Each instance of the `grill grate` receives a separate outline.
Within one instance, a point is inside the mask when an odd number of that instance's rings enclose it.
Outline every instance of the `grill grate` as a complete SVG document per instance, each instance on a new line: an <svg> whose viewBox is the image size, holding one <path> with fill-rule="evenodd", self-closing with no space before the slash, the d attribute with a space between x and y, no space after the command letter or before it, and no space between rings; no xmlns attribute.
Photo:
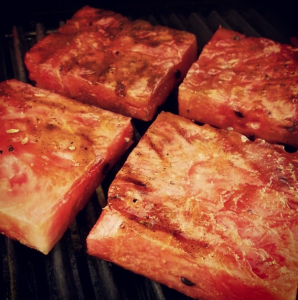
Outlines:
<svg viewBox="0 0 298 300"><path fill-rule="evenodd" d="M86 207L82 210L61 239L50 253L46 256L4 236L0 234L0 299L32 299L54 300L58 299L91 300L97 300L101 299L116 300L120 299L165 300L170 299L185 300L189 298L175 291L141 276L134 274L115 265L87 255L85 241L88 234L98 218L105 201L104 196L107 192L108 187L117 171L123 162L119 162L109 174L103 183L98 197L95 192ZM199 51L203 48L219 25L236 30L250 36L263 36L282 43L290 43L291 31L287 31L287 22L277 17L269 11L262 14L252 8L242 11L232 9L227 12L213 10L204 15L198 11L187 15L180 13L170 13L166 15L156 15L150 14L143 18L154 24L169 26L178 29L187 30L196 34L198 41ZM30 82L23 61L24 53L35 43L54 30L46 28L43 23L37 23L35 31L24 31L23 27L13 27L10 33L0 37L0 81L11 78L15 78L25 82ZM135 135L137 141L149 125L134 119ZM176 107L169 103L175 100L178 95L175 90L161 109L176 112ZM64 24L61 20L60 25Z"/></svg>

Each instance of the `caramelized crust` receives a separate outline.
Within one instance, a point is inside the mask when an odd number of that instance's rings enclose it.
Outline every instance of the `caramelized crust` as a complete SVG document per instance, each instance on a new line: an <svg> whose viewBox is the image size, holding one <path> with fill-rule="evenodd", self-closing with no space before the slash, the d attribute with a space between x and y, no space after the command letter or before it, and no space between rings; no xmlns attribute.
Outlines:
<svg viewBox="0 0 298 300"><path fill-rule="evenodd" d="M261 138L273 143L282 143L298 148L298 103L298 48L280 44L264 38L251 38L230 30L219 28L210 41L203 50L197 62L193 64L183 83L179 86L179 114L202 123L210 124L220 128L226 128L231 127L236 131L246 135L250 138Z"/></svg>

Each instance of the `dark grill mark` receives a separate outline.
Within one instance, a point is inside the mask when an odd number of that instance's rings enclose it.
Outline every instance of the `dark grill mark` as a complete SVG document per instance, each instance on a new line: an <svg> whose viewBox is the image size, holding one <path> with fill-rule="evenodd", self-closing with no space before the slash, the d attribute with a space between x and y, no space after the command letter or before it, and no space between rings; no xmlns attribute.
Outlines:
<svg viewBox="0 0 298 300"><path fill-rule="evenodd" d="M129 183L133 183L133 184L138 186L141 187L146 187L146 184L135 178L130 177L126 177L125 180L125 182Z"/></svg>
<svg viewBox="0 0 298 300"><path fill-rule="evenodd" d="M145 142L145 139L150 146L148 147L155 151L159 158L162 159L163 159L162 149L154 144L148 136L144 136L143 138Z"/></svg>
<svg viewBox="0 0 298 300"><path fill-rule="evenodd" d="M195 284L189 280L184 277L181 277L181 279L182 283L183 283L188 286L194 286Z"/></svg>

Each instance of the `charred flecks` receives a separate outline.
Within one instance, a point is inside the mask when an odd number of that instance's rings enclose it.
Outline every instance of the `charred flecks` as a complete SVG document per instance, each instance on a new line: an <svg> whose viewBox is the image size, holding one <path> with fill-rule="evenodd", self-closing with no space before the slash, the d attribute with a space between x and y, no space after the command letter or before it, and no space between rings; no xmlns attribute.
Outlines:
<svg viewBox="0 0 298 300"><path fill-rule="evenodd" d="M189 280L184 277L181 277L181 279L182 283L188 286L194 286L195 284Z"/></svg>
<svg viewBox="0 0 298 300"><path fill-rule="evenodd" d="M0 154L3 154L3 150L0 150Z"/></svg>
<svg viewBox="0 0 298 300"><path fill-rule="evenodd" d="M181 71L180 70L176 70L175 73L175 77L176 79L180 79L182 75Z"/></svg>
<svg viewBox="0 0 298 300"><path fill-rule="evenodd" d="M119 82L118 81L115 89L115 91L116 95L120 97L124 97L126 95L125 86L123 83Z"/></svg>
<svg viewBox="0 0 298 300"><path fill-rule="evenodd" d="M14 151L14 150L13 146L9 145L8 150L10 152Z"/></svg>
<svg viewBox="0 0 298 300"><path fill-rule="evenodd" d="M102 171L102 174L105 175L108 173L110 167L110 163L106 163Z"/></svg>
<svg viewBox="0 0 298 300"><path fill-rule="evenodd" d="M235 115L240 118L244 118L244 117L243 113L242 113L238 111L234 110Z"/></svg>
<svg viewBox="0 0 298 300"><path fill-rule="evenodd" d="M133 203L137 203L138 199L133 199Z"/></svg>
<svg viewBox="0 0 298 300"><path fill-rule="evenodd" d="M232 38L237 41L241 39L240 38L238 35L236 35Z"/></svg>

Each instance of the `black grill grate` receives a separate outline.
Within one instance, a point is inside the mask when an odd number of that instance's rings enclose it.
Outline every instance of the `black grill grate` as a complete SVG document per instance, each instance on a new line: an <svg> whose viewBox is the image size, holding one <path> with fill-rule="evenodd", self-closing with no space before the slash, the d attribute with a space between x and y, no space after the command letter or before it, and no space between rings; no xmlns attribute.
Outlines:
<svg viewBox="0 0 298 300"><path fill-rule="evenodd" d="M88 234L98 218L105 201L104 196L113 177L123 162L120 162L108 175L102 185L103 191L98 199L96 192L92 197L86 207L82 210L61 239L54 248L47 256L0 235L0 299L27 299L58 300L62 299L95 300L105 299L110 300L126 299L159 300L177 299L184 300L189 298L175 291L141 276L134 274L115 265L87 255L85 241ZM211 10L207 14L196 11L186 15L180 12L165 14L149 14L143 18L154 24L169 26L178 29L187 30L196 34L198 41L199 51L203 48L219 25L242 32L249 36L263 36L282 43L289 43L293 30L289 30L288 22L271 11L265 11L261 13L250 8L245 10L231 9L227 11ZM36 23L35 31L25 31L23 26L13 26L11 31L0 37L0 81L11 78L15 78L25 82L30 82L23 61L24 54L29 48L53 29L45 27L44 23ZM139 121L134 121L136 140L142 135L149 124ZM176 112L170 101L175 101L178 91L174 91L162 109Z"/></svg>

